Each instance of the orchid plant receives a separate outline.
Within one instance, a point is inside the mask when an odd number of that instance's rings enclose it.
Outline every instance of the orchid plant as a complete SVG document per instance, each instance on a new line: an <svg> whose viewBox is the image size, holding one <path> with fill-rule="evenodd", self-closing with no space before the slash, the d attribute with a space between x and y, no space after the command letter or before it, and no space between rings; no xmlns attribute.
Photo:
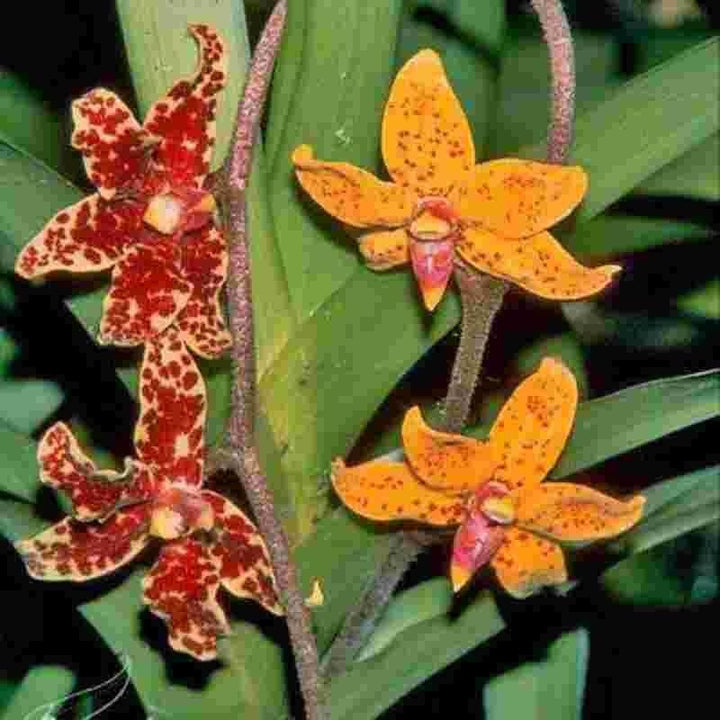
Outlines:
<svg viewBox="0 0 720 720"><path fill-rule="evenodd" d="M135 95L99 72L67 93L70 134L11 76L0 75L0 366L1 531L12 596L1 644L22 670L0 678L0 714L93 717L111 709L126 717L287 717L368 719L436 701L462 719L456 698L482 695L486 718L581 715L603 689L585 682L588 634L592 651L613 633L630 647L629 632L599 621L653 602L678 610L692 603L699 614L717 599L716 538L720 506L710 448L689 427L717 416L717 376L705 347L709 295L692 266L693 251L710 235L700 204L720 198L706 159L717 149L716 37L646 68L595 107L586 104L588 63L575 76L574 53L586 52L581 15L572 34L560 0L530 0L542 41L498 1L424 5L400 0L280 0L276 3L204 0L189 4L117 0L115 7ZM668 268L689 278L671 316L659 318L642 279ZM686 193L696 214L659 218L632 215L633 200ZM37 602L70 634L61 652L72 672L57 669L49 638L33 641ZM453 693L440 693L431 678L455 660ZM246 13L252 27L265 26L248 55ZM550 106L547 141L535 141ZM522 80L509 81L513 61L522 64ZM555 687L552 701L533 689Z"/></svg>

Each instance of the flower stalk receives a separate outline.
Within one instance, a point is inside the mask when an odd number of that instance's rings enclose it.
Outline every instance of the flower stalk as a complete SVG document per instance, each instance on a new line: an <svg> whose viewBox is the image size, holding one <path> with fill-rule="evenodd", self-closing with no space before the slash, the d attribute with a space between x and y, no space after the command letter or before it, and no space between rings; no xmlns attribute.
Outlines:
<svg viewBox="0 0 720 720"><path fill-rule="evenodd" d="M239 106L231 151L222 170L216 179L215 189L223 206L225 223L230 249L230 267L228 291L233 367L235 381L232 393L232 412L227 431L228 457L240 479L268 548L286 617L307 720L319 720L326 718L316 645L285 533L275 512L273 498L260 463L254 433L256 393L253 311L245 191L249 177L252 155L267 91L284 27L287 10L286 0L279 0L268 21L255 50L242 99Z"/></svg>

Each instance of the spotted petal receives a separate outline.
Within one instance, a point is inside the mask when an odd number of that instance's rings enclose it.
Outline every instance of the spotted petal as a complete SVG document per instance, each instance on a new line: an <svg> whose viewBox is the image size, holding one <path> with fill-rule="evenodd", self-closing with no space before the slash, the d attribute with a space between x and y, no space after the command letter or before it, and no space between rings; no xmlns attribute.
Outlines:
<svg viewBox="0 0 720 720"><path fill-rule="evenodd" d="M206 398L204 382L195 362L175 330L170 329L146 345L140 372L140 416L135 429L135 445L139 459L151 467L162 480L190 486L200 486L203 478L204 446L204 428L206 413Z"/></svg>
<svg viewBox="0 0 720 720"><path fill-rule="evenodd" d="M96 195L92 195L57 213L33 239L23 248L16 261L15 271L21 276L28 279L38 277L54 271L67 271L77 273L96 272L113 266L123 254L141 225L142 205L131 201L116 201L110 204Z"/></svg>
<svg viewBox="0 0 720 720"><path fill-rule="evenodd" d="M461 191L462 199L459 203L459 212L463 220L479 223L482 227L505 238L523 238L540 233L566 217L580 202L586 193L588 182L586 173L581 167L545 164L526 160L509 158L495 160L477 165L470 176L467 186Z"/></svg>
<svg viewBox="0 0 720 720"><path fill-rule="evenodd" d="M545 232L520 240L508 240L478 227L466 227L456 246L461 257L480 271L509 281L540 297L556 300L571 300L584 298L596 294L609 285L613 277L621 268L616 265L607 265L595 268L588 268L575 261L549 233Z"/></svg>
<svg viewBox="0 0 720 720"><path fill-rule="evenodd" d="M544 587L560 584L567 580L567 572L562 551L555 543L515 527L509 527L505 533L502 544L490 562L500 583L510 595L519 599L528 597Z"/></svg>
<svg viewBox="0 0 720 720"><path fill-rule="evenodd" d="M349 468L340 460L335 460L332 470L332 481L336 491L345 505L358 514L371 520L414 520L437 526L456 525L464 520L465 512L464 504L459 498L428 487L421 482L405 463L370 462Z"/></svg>
<svg viewBox="0 0 720 720"><path fill-rule="evenodd" d="M359 228L380 227L392 228L405 224L411 217L415 197L399 185L381 181L368 172L345 162L328 162L315 160L311 146L303 145L295 149L292 156L297 178L305 191L329 214L348 225Z"/></svg>
<svg viewBox="0 0 720 720"><path fill-rule="evenodd" d="M359 241L359 247L367 265L373 270L382 271L408 263L410 259L409 254L409 240L405 228L400 228L395 230L370 232L363 235Z"/></svg>
<svg viewBox="0 0 720 720"><path fill-rule="evenodd" d="M161 140L153 155L154 170L168 176L173 185L201 187L209 171L215 138L217 95L225 85L227 74L227 57L223 41L214 30L205 25L198 24L189 26L189 31L199 44L199 65L191 77L176 82L164 98L155 103L145 119L144 128L152 135Z"/></svg>
<svg viewBox="0 0 720 720"><path fill-rule="evenodd" d="M487 443L455 434L440 432L429 427L423 419L419 407L413 407L407 412L402 425L402 440L407 460L413 470L424 483L435 489L456 494L466 493L490 479L496 463L493 455L491 446Z"/></svg>
<svg viewBox="0 0 720 720"><path fill-rule="evenodd" d="M210 491L203 491L202 495L212 506L215 518L214 532L216 539L209 550L219 568L220 578L223 587L237 597L255 600L272 613L282 615L283 609L280 603L268 552L264 542L256 526L232 503L220 495Z"/></svg>
<svg viewBox="0 0 720 720"><path fill-rule="evenodd" d="M399 71L393 83L383 116L381 144L383 157L389 173L396 183L403 185L420 196L445 195L455 186L463 182L475 163L475 153L471 130L464 112L447 79L440 58L434 51L426 49L413 56Z"/></svg>
<svg viewBox="0 0 720 720"><path fill-rule="evenodd" d="M578 542L613 537L627 530L639 521L645 501L641 495L626 501L620 501L587 487L571 483L558 483L554 482L541 485L517 496L516 519L518 525L556 540Z"/></svg>
<svg viewBox="0 0 720 720"><path fill-rule="evenodd" d="M217 567L206 546L196 540L186 538L165 544L162 548L158 560L143 580L143 599L153 613L165 621L168 627L170 646L177 651L189 654L200 660L211 660L217 657L216 641L218 636L229 634L230 628L225 614L215 598L220 586Z"/></svg>
<svg viewBox="0 0 720 720"><path fill-rule="evenodd" d="M100 343L124 346L132 346L145 343L171 325L191 296L192 286L184 279L180 266L180 247L175 240L146 230L142 236L142 240L133 245L113 270L111 287L104 300L99 339Z"/></svg>
<svg viewBox="0 0 720 720"><path fill-rule="evenodd" d="M87 521L104 518L121 506L143 501L149 499L153 491L154 482L149 469L141 463L127 459L124 472L120 473L110 470L97 470L95 465L82 451L69 428L64 423L56 423L47 430L38 446L38 459L41 481L65 493L71 500L73 507L73 517L78 520Z"/></svg>
<svg viewBox="0 0 720 720"><path fill-rule="evenodd" d="M72 115L75 127L72 137L72 145L82 153L87 176L98 189L100 196L107 200L113 199L118 190L129 186L144 168L153 139L139 124L130 110L114 93L103 88L96 88L72 103Z"/></svg>
<svg viewBox="0 0 720 720"><path fill-rule="evenodd" d="M556 462L565 445L573 424L578 396L577 386L573 375L560 361L552 358L545 358L537 371L524 380L516 389L501 410L490 432L488 440L497 455L499 464L494 473L494 479L503 483L511 490L527 489L541 482Z"/></svg>
<svg viewBox="0 0 720 720"><path fill-rule="evenodd" d="M34 578L47 581L71 581L80 582L106 575L131 561L146 545L148 538L147 530L150 513L150 503L142 503L118 511L103 522L81 522L68 518L29 539L16 543L16 548L23 557L29 574Z"/></svg>
<svg viewBox="0 0 720 720"><path fill-rule="evenodd" d="M210 224L188 235L183 239L182 258L182 268L184 277L192 287L192 294L176 320L182 340L187 343L194 352L203 357L215 358L221 355L230 347L231 338L226 326L220 302L220 294L226 278L228 265L228 256L226 244L222 232Z"/></svg>

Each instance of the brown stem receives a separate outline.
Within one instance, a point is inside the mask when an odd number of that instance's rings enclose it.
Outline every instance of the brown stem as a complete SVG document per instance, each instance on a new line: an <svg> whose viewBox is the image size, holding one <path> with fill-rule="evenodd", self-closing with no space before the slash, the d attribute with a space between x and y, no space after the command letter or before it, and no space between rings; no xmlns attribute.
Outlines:
<svg viewBox="0 0 720 720"><path fill-rule="evenodd" d="M444 412L441 429L447 432L458 433L463 429L467 421L471 400L478 381L485 350L493 321L502 303L506 290L506 283L491 276L480 273L463 265L457 265L455 269L455 279L460 291L462 314L460 340L452 370L447 394L444 405Z"/></svg>
<svg viewBox="0 0 720 720"><path fill-rule="evenodd" d="M538 17L549 53L552 83L551 98L551 117L548 133L547 161L551 163L562 164L566 162L572 141L575 103L575 72L572 36L566 15L561 0L531 0L531 4Z"/></svg>
<svg viewBox="0 0 720 720"><path fill-rule="evenodd" d="M275 59L283 31L287 9L286 0L279 0L271 15L254 52L246 86L239 106L231 152L215 185L223 208L229 248L228 300L232 346L233 371L235 379L232 391L232 412L228 426L227 437L229 458L243 485L258 525L267 545L286 618L307 720L321 720L326 718L316 645L284 530L275 513L273 498L260 464L254 434L256 393L253 315L245 191L250 170L253 149Z"/></svg>

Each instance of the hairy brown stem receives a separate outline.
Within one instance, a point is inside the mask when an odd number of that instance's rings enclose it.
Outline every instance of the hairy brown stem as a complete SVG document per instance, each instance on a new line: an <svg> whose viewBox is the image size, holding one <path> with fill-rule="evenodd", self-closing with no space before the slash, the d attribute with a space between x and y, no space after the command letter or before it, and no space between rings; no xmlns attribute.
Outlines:
<svg viewBox="0 0 720 720"><path fill-rule="evenodd" d="M478 381L485 350L493 321L502 303L506 290L506 283L489 275L484 275L462 265L457 265L455 269L455 279L460 291L462 314L460 340L452 370L441 423L442 429L447 432L458 433L463 429L467 421L472 396Z"/></svg>
<svg viewBox="0 0 720 720"><path fill-rule="evenodd" d="M550 123L548 131L547 161L551 163L562 164L566 162L572 141L575 103L575 72L572 36L566 15L561 0L531 0L531 4L539 19L545 41L548 47L552 81Z"/></svg>
<svg viewBox="0 0 720 720"><path fill-rule="evenodd" d="M504 281L478 273L460 264L455 270L455 279L460 291L462 310L461 335L444 406L444 415L439 428L447 432L460 432L467 420L471 399L480 375L485 348L494 319L502 303L507 287ZM386 557L355 608L346 618L323 662L325 677L331 677L343 671L366 643L383 614L400 580L425 547L443 539L436 534L423 533L423 540L419 539L419 533L398 532L392 540ZM572 140L574 116L575 82L573 47L569 26L560 0L530 0L538 16L549 51L552 80L551 107L547 154L548 162L561 164L566 161Z"/></svg>
<svg viewBox="0 0 720 720"><path fill-rule="evenodd" d="M427 545L435 541L435 537L427 533L397 532L390 539L387 554L351 612L346 617L341 629L332 645L322 660L322 669L324 677L329 680L343 672L355 658L375 629L389 602L395 589L409 567Z"/></svg>
<svg viewBox="0 0 720 720"><path fill-rule="evenodd" d="M279 0L268 21L255 50L242 99L239 106L231 152L215 184L223 209L229 246L228 298L234 379L232 394L232 412L227 431L228 459L239 476L268 549L280 595L284 607L307 720L322 720L326 717L316 644L284 530L275 512L273 497L260 464L254 435L256 392L253 310L245 191L250 170L253 149L275 59L283 31L287 9L286 0Z"/></svg>

